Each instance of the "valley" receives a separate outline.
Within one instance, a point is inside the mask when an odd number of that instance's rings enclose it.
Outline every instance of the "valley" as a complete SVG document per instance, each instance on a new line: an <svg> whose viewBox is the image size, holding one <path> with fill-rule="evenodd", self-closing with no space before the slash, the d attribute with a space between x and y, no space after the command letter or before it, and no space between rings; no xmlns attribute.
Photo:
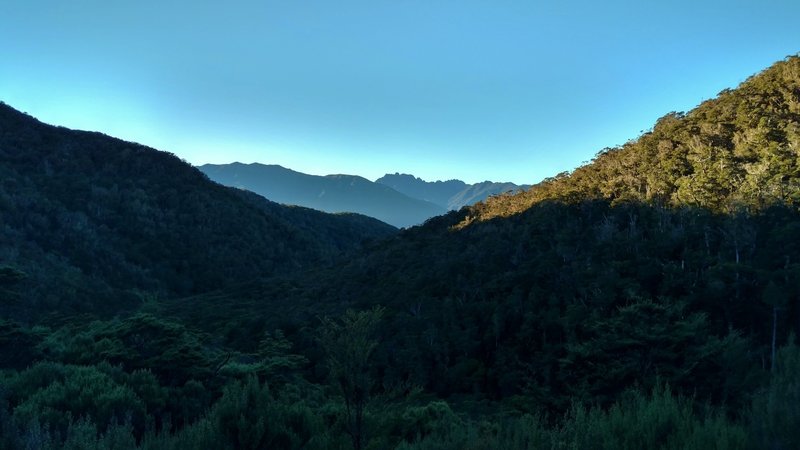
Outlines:
<svg viewBox="0 0 800 450"><path fill-rule="evenodd" d="M96 133L50 126L5 104L0 105L0 449L272 449L480 449L799 448L800 353L800 145L800 56L790 56L687 112L666 114L647 131L619 147L601 150L591 162L527 187L501 183L426 182L411 175L388 175L374 182L350 175L311 176L277 166L236 164L194 167L169 153Z"/></svg>

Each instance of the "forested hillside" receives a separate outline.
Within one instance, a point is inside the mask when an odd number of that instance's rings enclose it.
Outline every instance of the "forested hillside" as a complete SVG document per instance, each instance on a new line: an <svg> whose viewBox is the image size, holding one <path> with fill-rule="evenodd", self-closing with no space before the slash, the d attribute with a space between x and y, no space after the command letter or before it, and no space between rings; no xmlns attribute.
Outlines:
<svg viewBox="0 0 800 450"><path fill-rule="evenodd" d="M212 292L147 300L133 312L113 317L60 315L57 321L0 321L0 448L280 448L359 449L800 449L800 351L795 338L800 331L800 214L796 202L800 87L800 57L790 57L688 113L667 115L648 133L622 147L602 152L592 163L514 195L502 195L369 244L335 264L232 284ZM16 269L0 269L0 295L13 296L24 281Z"/></svg>
<svg viewBox="0 0 800 450"><path fill-rule="evenodd" d="M718 212L755 212L775 204L795 205L800 199L800 59L793 56L777 63L763 72L750 78L736 89L722 91L716 98L706 101L688 113L670 113L658 120L652 130L620 147L602 150L590 163L570 173L563 173L544 181L523 194L492 199L473 209L470 219L484 219L518 213L545 199L575 202L599 198L609 199L613 204L636 201L669 207L694 206Z"/></svg>
<svg viewBox="0 0 800 450"><path fill-rule="evenodd" d="M301 208L288 208L211 183L204 175L173 155L96 133L74 131L47 125L0 103L0 265L20 275L16 294L3 302L0 312L23 319L56 311L96 311L99 307L111 313L141 303L142 298L199 293L257 277L292 271L331 262L340 252L354 250L365 240L393 235L393 228L367 217L351 215L332 216Z"/></svg>

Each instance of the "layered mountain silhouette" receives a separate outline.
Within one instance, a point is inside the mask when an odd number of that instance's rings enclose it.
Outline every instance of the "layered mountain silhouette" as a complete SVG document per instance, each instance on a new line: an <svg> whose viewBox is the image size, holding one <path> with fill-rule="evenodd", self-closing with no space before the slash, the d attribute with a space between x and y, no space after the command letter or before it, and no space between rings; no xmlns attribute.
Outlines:
<svg viewBox="0 0 800 450"><path fill-rule="evenodd" d="M529 185L520 186L512 183L502 183L486 181L480 183L468 184L460 180L455 180L428 182L412 175L397 173L393 174L387 174L375 181L390 187L409 196L434 203L448 210L457 210L462 207L472 205L493 195L516 192L527 189Z"/></svg>
<svg viewBox="0 0 800 450"><path fill-rule="evenodd" d="M365 240L390 236L397 230L372 218L353 214L331 215L305 208L282 206L254 195L219 185L174 155L100 134L49 126L0 102L0 266L12 266L25 278L15 301L3 302L2 310L92 309L103 303L102 299L115 298L118 304L137 301L143 295L184 295L216 289L241 281L272 274L286 273L332 261L336 255L358 248Z"/></svg>
<svg viewBox="0 0 800 450"><path fill-rule="evenodd" d="M386 175L373 182L362 177L350 175L336 175L318 176L301 173L278 165L246 164L236 162L229 164L208 164L197 167L211 179L224 185L249 190L276 202L289 205L298 205L332 213L343 212L353 212L373 217L397 227L407 227L421 224L429 218L479 202L493 195L519 191L529 186L518 186L512 183L497 183L488 181L471 185L458 180L427 182L412 175L402 174Z"/></svg>
<svg viewBox="0 0 800 450"><path fill-rule="evenodd" d="M387 186L372 182L362 177L349 175L338 175L318 176L301 173L276 165L231 163L220 165L207 164L199 167L209 178L224 185L245 189L256 193L276 202L291 205L298 205L328 212L355 212L373 217L397 227L407 227L420 224L429 218L446 212L445 208L436 204L403 194Z"/></svg>

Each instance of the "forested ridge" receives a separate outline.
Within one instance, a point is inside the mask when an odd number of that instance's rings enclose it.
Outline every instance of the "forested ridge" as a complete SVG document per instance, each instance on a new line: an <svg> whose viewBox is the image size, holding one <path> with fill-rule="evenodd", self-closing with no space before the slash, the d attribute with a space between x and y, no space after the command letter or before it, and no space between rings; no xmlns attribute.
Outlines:
<svg viewBox="0 0 800 450"><path fill-rule="evenodd" d="M800 146L800 57L790 57L687 113L666 115L649 132L619 148L604 150L589 164L514 195L501 195L366 244L334 262L291 272L242 277L214 291L163 292L115 315L63 312L45 319L17 318L0 324L0 448L386 448L701 449L800 448L800 350L794 340L800 329L800 219L797 168ZM16 259L0 269L0 298L7 304L25 293L26 278Z"/></svg>
<svg viewBox="0 0 800 450"><path fill-rule="evenodd" d="M474 209L470 219L503 216L523 211L539 201L550 199L573 202L596 198L608 199L614 203L637 201L670 207L693 206L720 212L757 211L774 204L796 205L800 198L800 59L793 55L747 80L735 89L727 89L687 113L672 112L659 119L651 131L619 147L604 149L591 162L570 173L563 173L542 182L521 195L495 197Z"/></svg>
<svg viewBox="0 0 800 450"><path fill-rule="evenodd" d="M74 131L47 125L0 103L0 263L26 274L15 300L0 306L0 311L22 319L53 311L88 312L108 307L113 314L122 306L139 305L145 296L187 295L216 289L270 273L286 273L333 261L338 254L358 248L365 240L391 235L395 229L376 220L356 215L327 215L309 209L285 207L209 181L204 175L173 155L96 133Z"/></svg>

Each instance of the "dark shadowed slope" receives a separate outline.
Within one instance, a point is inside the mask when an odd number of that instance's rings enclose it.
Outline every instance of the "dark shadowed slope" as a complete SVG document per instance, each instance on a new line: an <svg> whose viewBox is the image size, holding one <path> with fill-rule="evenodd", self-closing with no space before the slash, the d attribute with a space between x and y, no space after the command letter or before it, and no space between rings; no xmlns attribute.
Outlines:
<svg viewBox="0 0 800 450"><path fill-rule="evenodd" d="M443 398L466 396L508 401L521 408L547 408L561 415L575 400L607 405L633 386L649 389L661 382L698 400L728 407L737 414L746 408L779 347L800 331L800 214L796 206L798 123L800 88L797 58L788 59L683 116L669 129L661 121L654 132L618 150L604 152L594 163L520 194L497 196L486 202L438 217L368 249L344 264L288 280L268 280L214 296L175 301L169 313L212 329L228 328L230 341L245 346L254 329L271 320L270 326L299 331L291 337L300 343L314 342L304 327L322 315L383 305L387 310L382 336L385 342L375 361L386 385L403 382L418 386ZM700 180L718 170L744 167L744 180L762 174L747 164L769 167L779 161L782 154L786 165L777 165L758 190L748 190L746 182L726 192ZM685 153L690 165L675 189L659 188L654 174L669 175L669 171L637 172L641 160L665 167ZM656 134L664 151L649 161L644 146ZM731 127L732 141L712 140L706 133ZM744 207L731 213L720 207L734 196ZM702 148L715 150L715 157L694 160ZM649 191L678 195L636 199ZM719 164L728 153L740 166ZM218 305L227 305L225 318L218 313ZM718 106L732 113L714 115ZM753 153L734 156L748 147ZM205 310L197 304L214 305Z"/></svg>
<svg viewBox="0 0 800 450"><path fill-rule="evenodd" d="M455 449L601 448L606 449L800 449L798 427L800 348L794 343L800 330L800 211L797 207L797 60L791 58L686 115L670 115L650 134L620 149L604 152L593 163L518 195L504 195L436 218L369 245L334 264L234 285L193 296L143 302L135 313L92 322L83 313L26 324L0 319L0 448L91 448L350 448ZM146 185L135 208L150 222L113 223L124 230L133 226L158 230L162 221L185 228L185 219L170 218L170 196L153 203ZM84 193L39 195L27 178L3 173L3 207L32 208L28 193L38 202ZM253 193L219 189L233 205L250 205L265 216L248 212L242 220L278 220L293 211L260 201ZM89 207L84 220L54 220L49 210L40 208L23 223L37 234L48 226L81 229L102 219ZM19 269L0 266L0 305L9 305L26 280ZM293 258L308 238L275 238L273 252ZM91 289L64 275L42 295L61 295L59 289ZM57 258L76 252L72 249L38 259L54 268L73 267ZM100 239L77 241L94 256L113 230ZM111 260L103 275L128 270L126 260ZM259 260L219 260L243 272ZM61 176L48 158L38 178ZM2 244L4 256L31 250ZM164 231L169 250L180 249ZM76 270L80 283L93 279Z"/></svg>
<svg viewBox="0 0 800 450"><path fill-rule="evenodd" d="M3 308L23 311L46 308L88 309L115 304L135 302L145 296L198 293L259 276L289 272L333 260L336 255L359 246L363 240L391 235L395 229L372 219L350 215L329 215L305 209L283 207L211 182L202 173L171 154L96 133L77 131L47 125L0 103L0 266L11 266L27 275L14 302L5 302Z"/></svg>
<svg viewBox="0 0 800 450"><path fill-rule="evenodd" d="M313 176L294 171L275 165L233 163L221 165L205 165L198 167L211 179L225 185L247 189L278 203L303 206L329 212L353 212L368 215L398 227L407 227L420 224L428 218L445 213L445 209L432 203L409 197L388 187L357 176L343 175Z"/></svg>

